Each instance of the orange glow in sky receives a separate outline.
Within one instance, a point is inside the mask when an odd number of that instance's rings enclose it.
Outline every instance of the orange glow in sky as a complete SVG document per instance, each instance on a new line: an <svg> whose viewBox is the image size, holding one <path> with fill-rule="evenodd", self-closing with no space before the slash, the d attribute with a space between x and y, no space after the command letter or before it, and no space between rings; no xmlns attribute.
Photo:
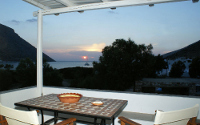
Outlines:
<svg viewBox="0 0 200 125"><path fill-rule="evenodd" d="M86 59L87 59L87 56L84 56L81 58Z"/></svg>

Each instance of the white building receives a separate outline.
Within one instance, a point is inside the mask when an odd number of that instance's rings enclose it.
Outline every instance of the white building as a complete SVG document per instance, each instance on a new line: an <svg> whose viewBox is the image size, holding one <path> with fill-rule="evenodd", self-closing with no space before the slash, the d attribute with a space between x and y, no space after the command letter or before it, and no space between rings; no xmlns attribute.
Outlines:
<svg viewBox="0 0 200 125"><path fill-rule="evenodd" d="M171 70L173 63L180 61L184 63L186 67L184 71L183 77L189 77L189 65L191 64L192 60L193 59L182 57L178 58L175 58L177 59L171 60L165 59L165 60L168 64L168 69L164 69L158 74L162 75L166 75L169 76L169 73Z"/></svg>

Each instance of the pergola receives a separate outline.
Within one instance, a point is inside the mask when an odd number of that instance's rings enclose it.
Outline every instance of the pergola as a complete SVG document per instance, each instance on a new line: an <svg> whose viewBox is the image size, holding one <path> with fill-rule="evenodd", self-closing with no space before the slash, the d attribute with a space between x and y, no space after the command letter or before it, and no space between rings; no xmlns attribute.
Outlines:
<svg viewBox="0 0 200 125"><path fill-rule="evenodd" d="M43 66L42 49L43 31L43 16L48 15L58 15L62 13L77 12L81 13L87 10L105 9L107 8L114 9L118 7L134 6L145 5L153 6L155 4L171 2L190 1L188 0L22 0L29 3L37 7L38 7L42 9L35 12L33 12L33 16L37 16L38 18L38 33L37 50L37 89L39 94L42 95L43 95ZM194 2L198 2L200 0L191 0Z"/></svg>

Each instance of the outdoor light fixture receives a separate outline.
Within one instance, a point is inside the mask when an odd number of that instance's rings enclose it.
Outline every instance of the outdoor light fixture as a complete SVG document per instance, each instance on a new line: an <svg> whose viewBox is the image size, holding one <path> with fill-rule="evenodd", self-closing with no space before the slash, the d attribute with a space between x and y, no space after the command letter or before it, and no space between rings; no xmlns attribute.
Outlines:
<svg viewBox="0 0 200 125"><path fill-rule="evenodd" d="M117 8L115 7L109 9L114 10Z"/></svg>
<svg viewBox="0 0 200 125"><path fill-rule="evenodd" d="M199 0L192 0L194 4L195 3L200 1Z"/></svg>
<svg viewBox="0 0 200 125"><path fill-rule="evenodd" d="M84 11L77 11L80 13L84 13Z"/></svg>
<svg viewBox="0 0 200 125"><path fill-rule="evenodd" d="M153 7L155 5L153 4L149 4L149 7Z"/></svg>

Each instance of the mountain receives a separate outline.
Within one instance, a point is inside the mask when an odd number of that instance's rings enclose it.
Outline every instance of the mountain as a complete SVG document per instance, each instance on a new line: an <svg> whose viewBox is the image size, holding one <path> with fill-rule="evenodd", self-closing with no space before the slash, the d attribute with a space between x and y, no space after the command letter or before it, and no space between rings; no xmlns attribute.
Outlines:
<svg viewBox="0 0 200 125"><path fill-rule="evenodd" d="M187 46L181 49L170 52L162 55L164 59L165 58L170 59L175 59L181 57L191 58L200 57L200 40Z"/></svg>
<svg viewBox="0 0 200 125"><path fill-rule="evenodd" d="M17 34L15 33L13 29L1 24L0 25L0 60L5 61L19 61L24 58L29 58L33 60L34 61L36 61L37 56L36 56L37 51L36 48L29 43L23 39ZM43 53L43 58L44 58L49 62L55 61L55 60L51 58L47 55Z"/></svg>

